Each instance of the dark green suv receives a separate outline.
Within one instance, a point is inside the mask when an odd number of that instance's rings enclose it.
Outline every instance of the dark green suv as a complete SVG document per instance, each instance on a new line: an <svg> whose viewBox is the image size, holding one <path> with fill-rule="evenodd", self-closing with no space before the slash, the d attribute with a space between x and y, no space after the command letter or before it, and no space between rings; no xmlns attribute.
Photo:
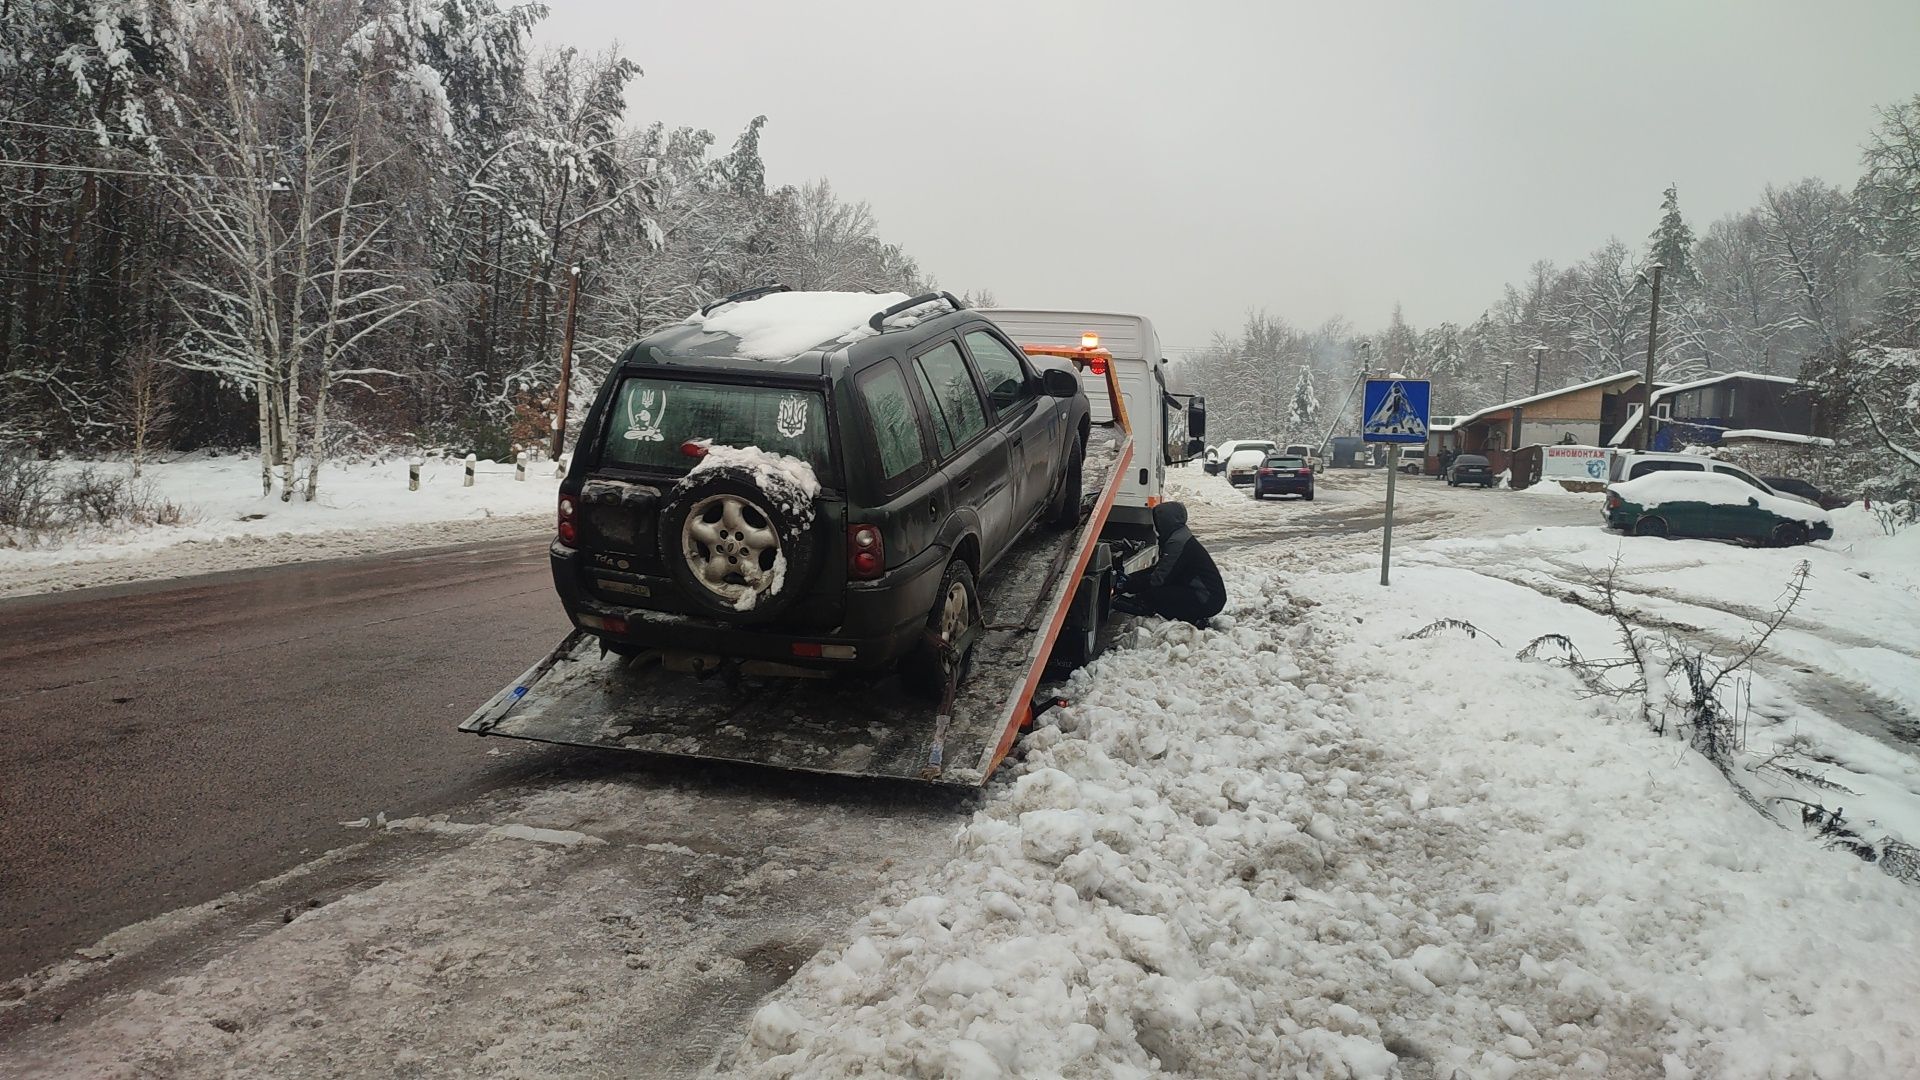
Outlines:
<svg viewBox="0 0 1920 1080"><path fill-rule="evenodd" d="M1080 518L1082 464L1090 428L1089 406L1073 371L1030 359L992 323L947 294L799 293L775 286L728 297L628 348L597 392L560 491L558 535L550 548L554 582L569 616L617 653L657 653L664 663L700 673L729 665L749 674L817 674L822 668L872 670L897 665L916 687L932 691L947 683L944 661L961 662L979 620L979 581L1031 525L1071 528Z"/></svg>

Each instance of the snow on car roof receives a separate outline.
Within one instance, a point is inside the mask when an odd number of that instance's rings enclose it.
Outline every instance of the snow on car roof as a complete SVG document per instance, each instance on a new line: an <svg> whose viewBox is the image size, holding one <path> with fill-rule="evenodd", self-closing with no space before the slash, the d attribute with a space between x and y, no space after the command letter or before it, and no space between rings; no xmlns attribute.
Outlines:
<svg viewBox="0 0 1920 1080"><path fill-rule="evenodd" d="M772 293L752 300L725 305L706 315L695 313L685 321L708 332L728 334L740 340L735 354L746 359L772 361L788 359L825 343L849 343L874 334L867 322L873 314L909 298L905 293L833 292L795 292Z"/></svg>
<svg viewBox="0 0 1920 1080"><path fill-rule="evenodd" d="M1664 470L1647 473L1631 480L1611 485L1610 490L1624 500L1648 507L1677 502L1695 502L1718 506L1744 507L1752 503L1783 518L1809 523L1830 521L1826 512L1804 501L1777 496L1761 490L1728 473Z"/></svg>

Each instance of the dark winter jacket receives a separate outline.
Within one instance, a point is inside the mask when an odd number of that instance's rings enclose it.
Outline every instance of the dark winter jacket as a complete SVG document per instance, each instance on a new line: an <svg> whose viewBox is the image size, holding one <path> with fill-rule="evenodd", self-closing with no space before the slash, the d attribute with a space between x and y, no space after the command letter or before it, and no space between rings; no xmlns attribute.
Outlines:
<svg viewBox="0 0 1920 1080"><path fill-rule="evenodd" d="M1137 594L1161 615L1201 624L1224 609L1226 598L1223 580L1209 553L1187 527L1187 510L1181 502L1163 502L1153 508L1152 515L1159 542L1158 560L1149 573L1128 579L1127 591Z"/></svg>

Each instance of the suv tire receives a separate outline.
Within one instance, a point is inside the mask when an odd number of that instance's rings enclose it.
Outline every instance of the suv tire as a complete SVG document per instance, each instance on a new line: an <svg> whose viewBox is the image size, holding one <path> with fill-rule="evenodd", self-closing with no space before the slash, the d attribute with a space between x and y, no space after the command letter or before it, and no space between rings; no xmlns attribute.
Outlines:
<svg viewBox="0 0 1920 1080"><path fill-rule="evenodd" d="M1057 529L1070 529L1080 522L1080 508L1083 482L1086 439L1076 434L1074 447L1061 482L1061 487L1046 515L1046 524Z"/></svg>
<svg viewBox="0 0 1920 1080"><path fill-rule="evenodd" d="M658 540L662 562L682 597L704 614L735 622L762 622L780 613L807 589L818 548L811 501L802 490L773 477L730 466L693 473L673 489L659 515Z"/></svg>
<svg viewBox="0 0 1920 1080"><path fill-rule="evenodd" d="M979 622L979 599L971 569L962 559L953 559L944 573L927 621L926 639L900 662L899 673L906 688L917 696L937 700L943 696L948 681L943 652L932 639L947 640L949 635L963 634ZM970 668L972 650L970 645L957 661L959 669L955 679L956 685L964 681Z"/></svg>

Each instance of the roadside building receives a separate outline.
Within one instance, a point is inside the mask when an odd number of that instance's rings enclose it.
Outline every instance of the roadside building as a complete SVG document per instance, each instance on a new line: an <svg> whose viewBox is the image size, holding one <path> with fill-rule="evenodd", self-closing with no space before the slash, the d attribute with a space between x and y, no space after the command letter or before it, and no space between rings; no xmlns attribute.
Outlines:
<svg viewBox="0 0 1920 1080"><path fill-rule="evenodd" d="M1429 468L1433 468L1443 450L1487 456L1496 472L1510 469L1512 450L1521 446L1565 444L1599 445L1603 437L1622 427L1642 396L1639 373L1622 373L1496 405L1456 418L1449 429L1435 433L1429 440Z"/></svg>
<svg viewBox="0 0 1920 1080"><path fill-rule="evenodd" d="M1795 379L1749 372L1734 372L1656 388L1652 396L1654 419L1651 450L1672 451L1691 445L1720 446L1733 431L1749 441L1773 437L1790 444L1822 436L1820 411L1812 394ZM1639 412L1635 409L1629 419L1613 432L1607 445L1639 447Z"/></svg>

